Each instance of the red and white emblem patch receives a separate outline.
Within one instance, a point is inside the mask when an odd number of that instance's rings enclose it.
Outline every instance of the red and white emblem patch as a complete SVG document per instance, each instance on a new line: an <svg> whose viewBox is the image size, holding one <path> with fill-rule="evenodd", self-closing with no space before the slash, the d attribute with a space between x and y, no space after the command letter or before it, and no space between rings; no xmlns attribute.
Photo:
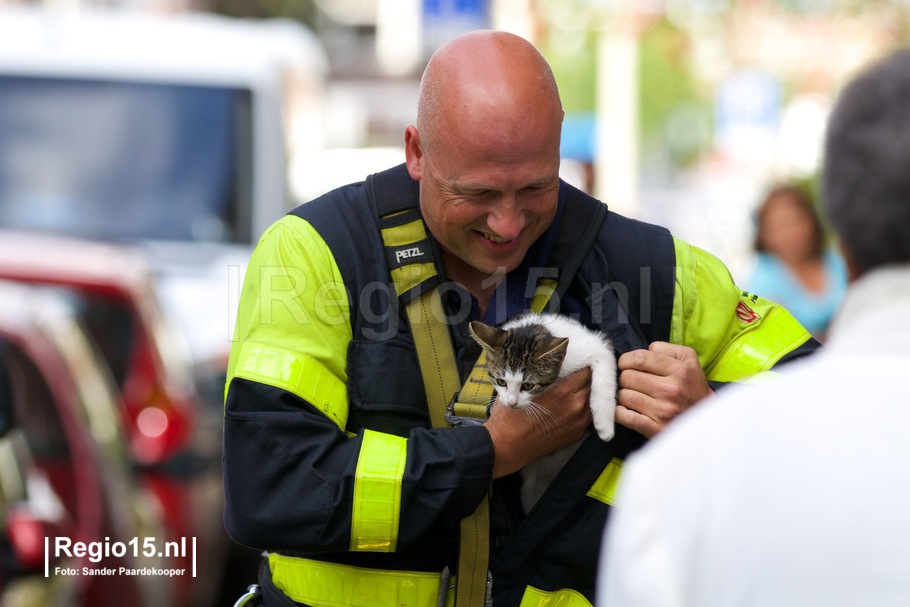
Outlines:
<svg viewBox="0 0 910 607"><path fill-rule="evenodd" d="M737 304L736 313L739 320L745 324L750 324L760 319L760 315L753 310L742 301Z"/></svg>

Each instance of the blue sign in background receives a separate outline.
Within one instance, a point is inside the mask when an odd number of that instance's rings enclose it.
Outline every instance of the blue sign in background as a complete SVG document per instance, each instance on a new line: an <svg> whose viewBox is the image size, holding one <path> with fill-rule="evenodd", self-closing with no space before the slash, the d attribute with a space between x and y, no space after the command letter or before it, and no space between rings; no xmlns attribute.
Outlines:
<svg viewBox="0 0 910 607"><path fill-rule="evenodd" d="M490 5L490 0L422 0L422 28L423 46L425 57L429 57L437 48L454 37L469 31L479 29L487 29L491 28Z"/></svg>
<svg viewBox="0 0 910 607"><path fill-rule="evenodd" d="M732 128L745 126L763 128L773 128L778 124L782 94L780 82L770 74L757 70L750 69L733 72L720 86L717 97L717 125L720 133Z"/></svg>
<svg viewBox="0 0 910 607"><path fill-rule="evenodd" d="M489 0L423 0L423 14L425 19L444 19L449 18L459 20L474 18L477 19L487 20L489 12Z"/></svg>

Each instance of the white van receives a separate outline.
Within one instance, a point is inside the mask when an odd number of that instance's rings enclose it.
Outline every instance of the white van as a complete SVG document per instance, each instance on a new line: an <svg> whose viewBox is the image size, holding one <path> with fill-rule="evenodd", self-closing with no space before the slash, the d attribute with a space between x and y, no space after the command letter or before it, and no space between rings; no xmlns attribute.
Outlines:
<svg viewBox="0 0 910 607"><path fill-rule="evenodd" d="M224 356L230 342L231 299L235 297L249 251L264 229L295 204L289 195L287 166L308 166L307 157L316 157L323 147L322 118L328 63L318 39L301 24L287 20L239 20L207 14L150 14L124 10L52 10L40 7L10 7L0 10L0 227L58 232L90 238L139 242L148 249L157 272L164 305L184 324L196 360L205 364Z"/></svg>

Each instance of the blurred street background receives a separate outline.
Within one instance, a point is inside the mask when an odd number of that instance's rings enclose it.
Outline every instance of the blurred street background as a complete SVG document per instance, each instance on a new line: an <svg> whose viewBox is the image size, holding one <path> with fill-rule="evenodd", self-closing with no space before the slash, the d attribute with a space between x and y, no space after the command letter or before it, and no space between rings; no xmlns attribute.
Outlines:
<svg viewBox="0 0 910 607"><path fill-rule="evenodd" d="M910 0L52 0L33 2L0 1L0 555L0 607L227 606L256 578L258 554L233 543L223 531L220 436L225 367L247 258L262 231L292 207L335 187L404 161L403 130L415 117L419 77L432 51L457 34L480 27L512 31L532 41L553 66L566 111L562 143L563 177L626 215L666 226L680 237L719 256L743 282L755 263L756 210L771 185L797 182L816 197L825 119L841 85L859 69L910 40ZM57 552L49 555L45 537L107 543L105 558ZM152 568L149 575L81 574L82 567ZM159 571L183 568L182 576Z"/></svg>

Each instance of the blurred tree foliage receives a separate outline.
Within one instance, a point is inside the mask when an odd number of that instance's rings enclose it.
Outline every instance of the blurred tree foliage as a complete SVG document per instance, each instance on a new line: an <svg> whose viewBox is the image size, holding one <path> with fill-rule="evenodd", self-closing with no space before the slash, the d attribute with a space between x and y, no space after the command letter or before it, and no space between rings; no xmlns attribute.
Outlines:
<svg viewBox="0 0 910 607"><path fill-rule="evenodd" d="M583 30L570 32L550 31L541 44L541 51L547 59L553 70L566 113L590 113L596 110L596 37L592 27ZM568 44L559 38L570 35L573 41Z"/></svg>
<svg viewBox="0 0 910 607"><path fill-rule="evenodd" d="M675 165L683 165L695 159L710 142L710 128L713 102L692 72L689 33L675 26L665 19L661 19L641 34L639 48L639 118L640 138L646 148L659 148ZM549 27L540 48L553 68L567 114L587 114L596 110L597 54L597 19L588 20L584 29L566 30L564 25Z"/></svg>
<svg viewBox="0 0 910 607"><path fill-rule="evenodd" d="M316 7L313 0L210 0L212 12L233 17L258 18L265 18L284 17L300 21L313 28L317 22Z"/></svg>
<svg viewBox="0 0 910 607"><path fill-rule="evenodd" d="M664 18L641 34L639 49L639 103L641 138L645 144L665 146L675 164L684 165L696 158L710 142L710 129L713 101L708 93L693 74L689 33L673 25Z"/></svg>

